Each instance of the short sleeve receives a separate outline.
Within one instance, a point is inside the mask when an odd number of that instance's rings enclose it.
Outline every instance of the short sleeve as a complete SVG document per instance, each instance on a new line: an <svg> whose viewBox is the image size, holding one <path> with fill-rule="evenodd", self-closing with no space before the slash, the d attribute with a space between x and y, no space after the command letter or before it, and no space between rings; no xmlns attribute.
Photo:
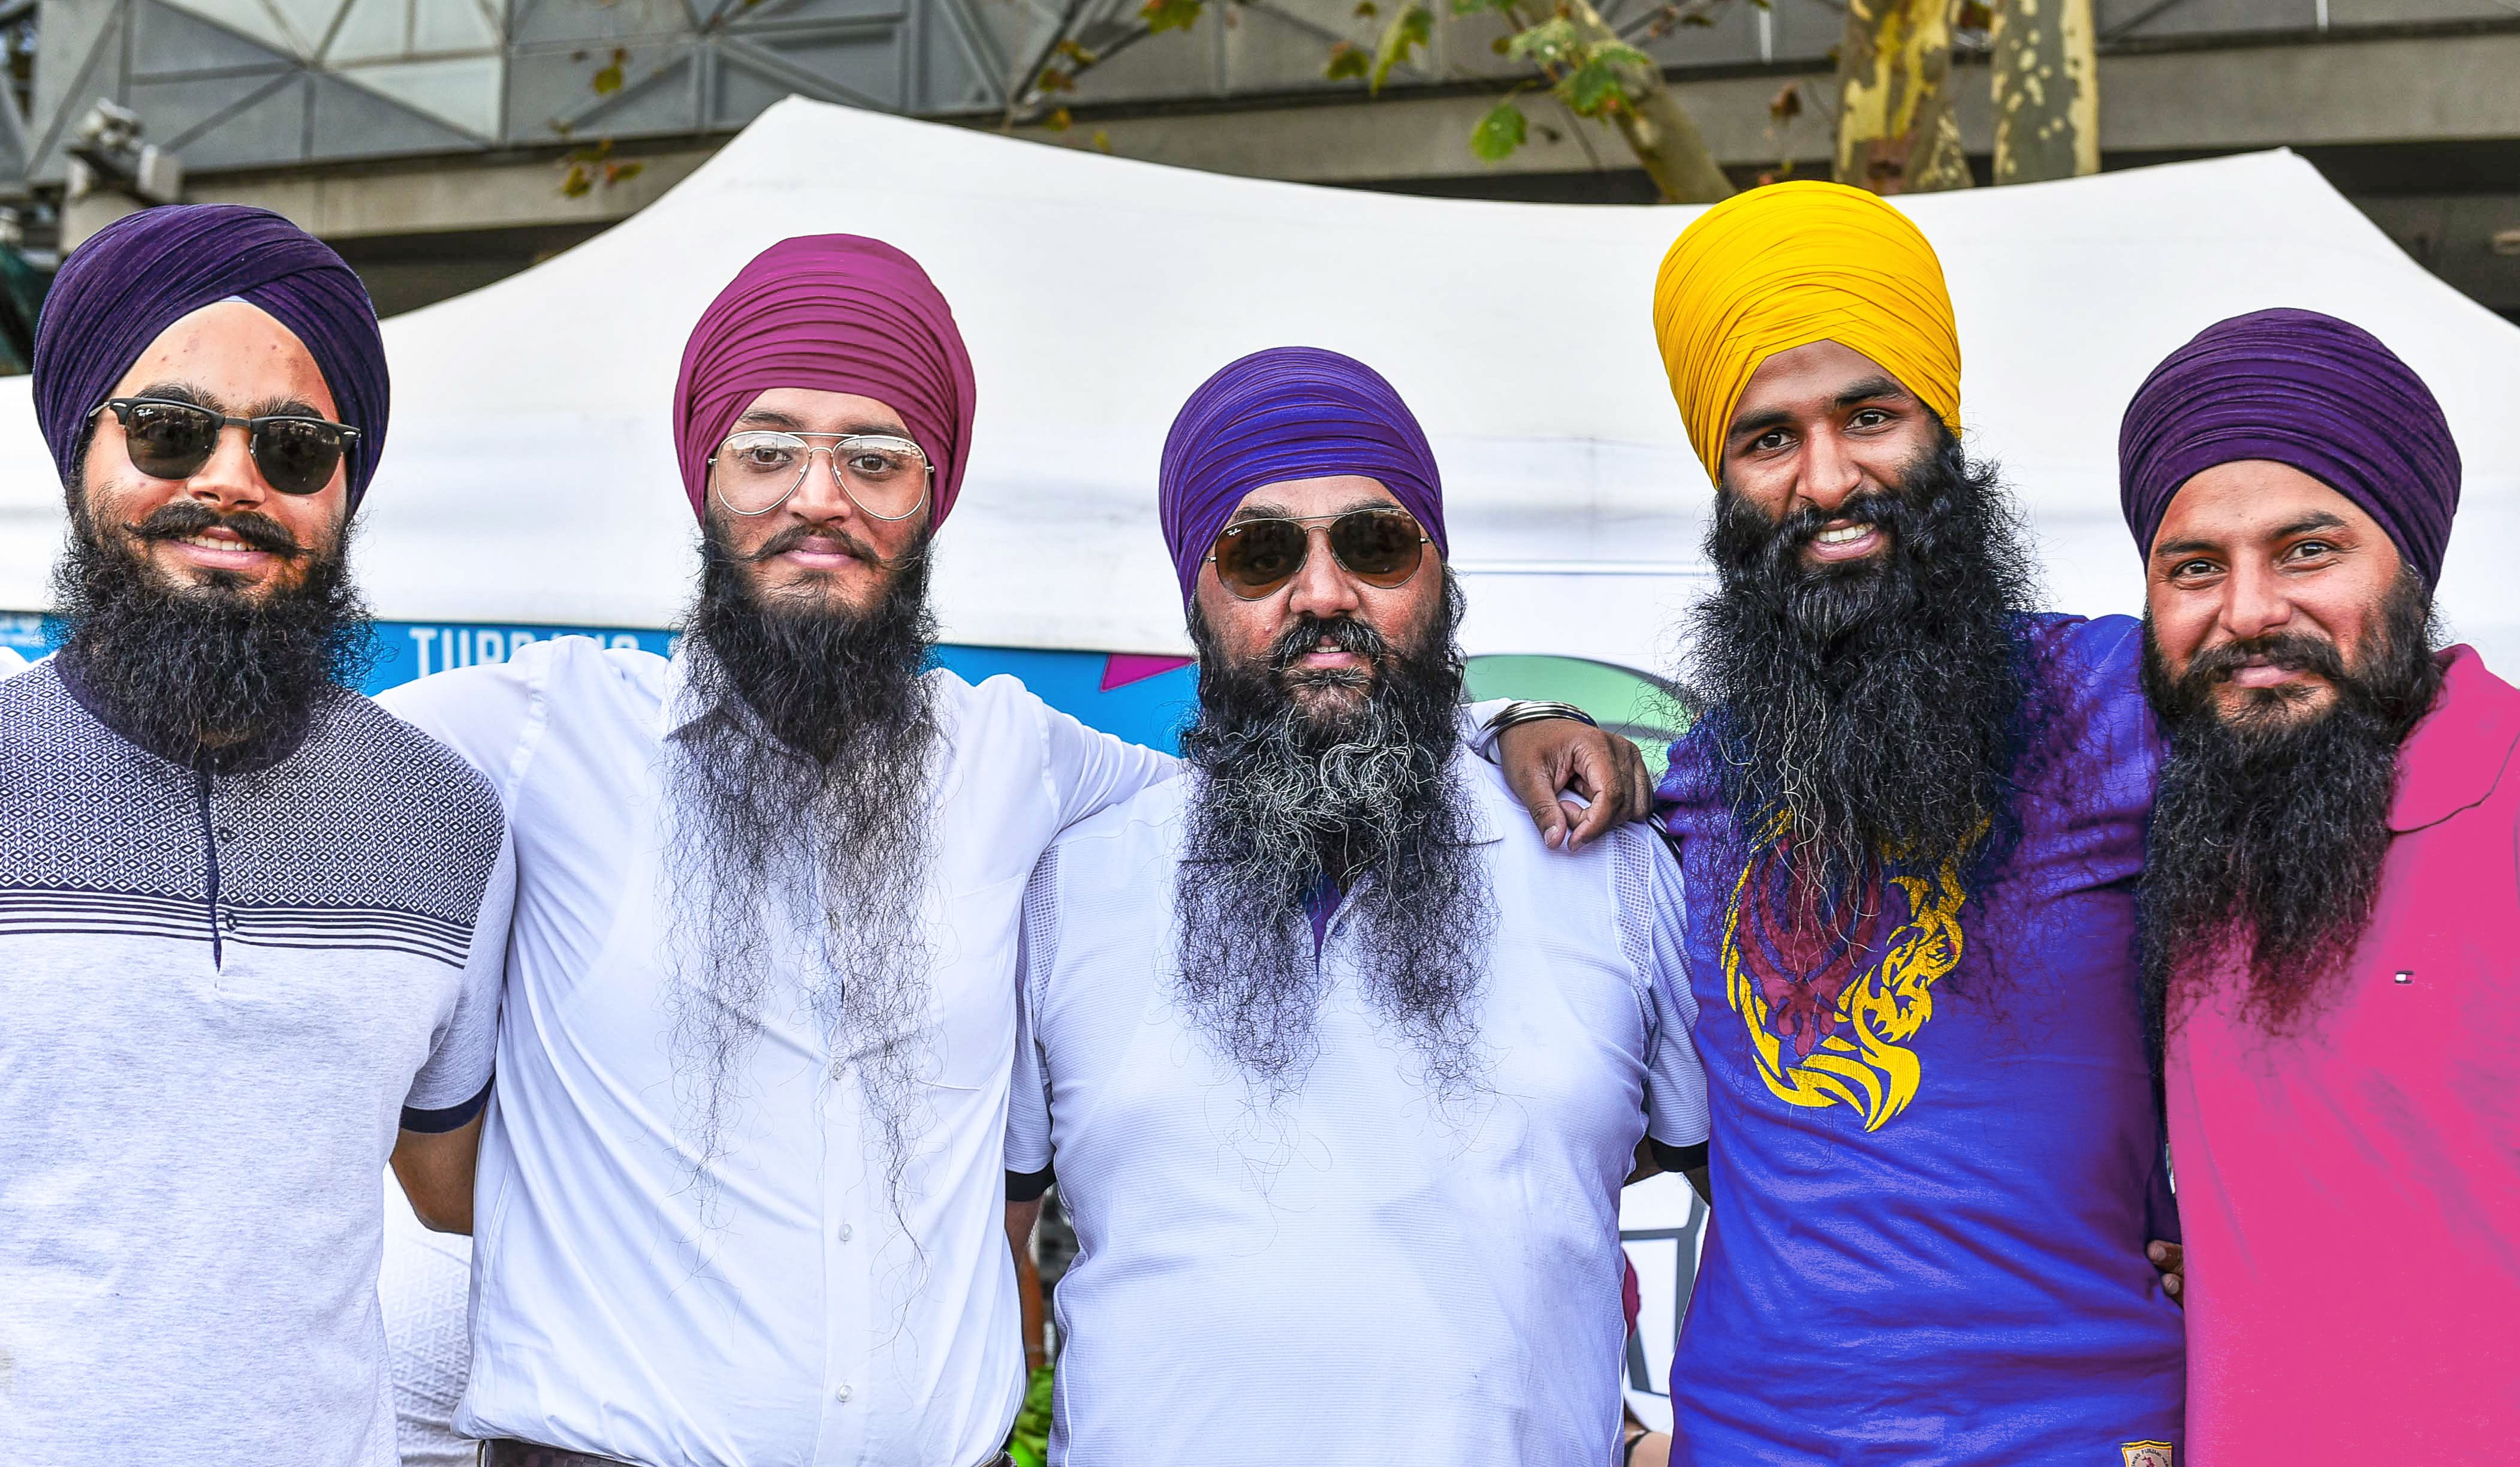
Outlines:
<svg viewBox="0 0 2520 1467"><path fill-rule="evenodd" d="M432 1133L454 1130L469 1123L487 1102L493 1070L509 931L516 887L514 842L503 821L502 839L474 924L454 1006L434 1034L430 1051L416 1077L402 1107L402 1129Z"/></svg>
<svg viewBox="0 0 2520 1467"><path fill-rule="evenodd" d="M1663 841L1639 827L1623 833L1622 859L1643 868L1620 884L1623 908L1642 897L1644 912L1623 911L1623 919L1633 925L1642 914L1647 927L1642 944L1644 995L1650 1030L1646 1081L1647 1133L1659 1152L1701 1152L1711 1136L1707 1083L1692 1036L1698 1012L1687 966L1685 892L1678 862Z"/></svg>
<svg viewBox="0 0 2520 1467"><path fill-rule="evenodd" d="M1058 853L1055 847L1041 857L1026 888L1017 940L1017 1036L1004 1166L1012 1177L1034 1176L1051 1171L1054 1162L1051 1127L1049 1073L1038 1031L1038 996L1055 964L1058 938L1056 890Z"/></svg>

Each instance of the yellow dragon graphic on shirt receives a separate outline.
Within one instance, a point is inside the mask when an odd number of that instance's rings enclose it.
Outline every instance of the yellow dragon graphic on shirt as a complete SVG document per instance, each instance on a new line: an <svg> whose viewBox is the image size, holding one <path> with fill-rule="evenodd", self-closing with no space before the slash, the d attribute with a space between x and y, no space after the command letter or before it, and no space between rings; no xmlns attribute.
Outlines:
<svg viewBox="0 0 2520 1467"><path fill-rule="evenodd" d="M1876 860L1860 885L1861 900L1837 903L1819 896L1795 877L1780 820L1772 825L1732 890L1720 954L1730 1002L1745 1025L1761 1076L1777 1097L1801 1107L1844 1105L1862 1117L1866 1131L1877 1130L1901 1114L1916 1096L1922 1077L1920 1061L1909 1044L1933 1015L1932 986L1958 964L1964 943L1958 913L1966 898L1957 860L1923 876L1901 875Z"/></svg>

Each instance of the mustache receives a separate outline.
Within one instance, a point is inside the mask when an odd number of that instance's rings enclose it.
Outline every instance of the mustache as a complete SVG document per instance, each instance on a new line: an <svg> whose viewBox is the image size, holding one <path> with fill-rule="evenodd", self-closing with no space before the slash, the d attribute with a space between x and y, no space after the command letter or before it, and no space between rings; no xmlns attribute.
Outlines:
<svg viewBox="0 0 2520 1467"><path fill-rule="evenodd" d="M1268 664L1271 670L1280 673L1291 667L1299 658L1327 647L1368 659L1378 668L1383 665L1390 652L1389 640L1374 628L1346 616L1326 619L1305 612L1271 644Z"/></svg>
<svg viewBox="0 0 2520 1467"><path fill-rule="evenodd" d="M923 548L915 547L897 558L885 558L862 538L833 524L799 524L775 533L758 548L738 558L748 563L762 563L792 550L809 538L834 541L847 553L881 570L890 571L915 560L923 558Z"/></svg>
<svg viewBox="0 0 2520 1467"><path fill-rule="evenodd" d="M193 499L174 499L141 520L123 527L134 538L146 541L182 539L215 528L226 528L251 549L294 559L306 554L308 549L276 521L256 511L240 511L224 514Z"/></svg>
<svg viewBox="0 0 2520 1467"><path fill-rule="evenodd" d="M2301 633L2274 633L2259 637L2223 643L2197 652L2180 681L2190 689L2200 691L2230 679L2244 665L2257 659L2283 670L2313 672L2341 687L2352 675L2334 642Z"/></svg>

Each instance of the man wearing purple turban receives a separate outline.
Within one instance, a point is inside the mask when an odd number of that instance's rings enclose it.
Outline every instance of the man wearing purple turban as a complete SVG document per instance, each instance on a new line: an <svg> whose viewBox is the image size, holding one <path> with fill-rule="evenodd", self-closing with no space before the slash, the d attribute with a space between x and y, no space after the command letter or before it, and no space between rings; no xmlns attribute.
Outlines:
<svg viewBox="0 0 2520 1467"><path fill-rule="evenodd" d="M2520 1307L2520 1041L2508 1017L2520 995L2508 945L2520 925L2520 695L2464 646L2437 653L2432 600L2460 489L2460 459L2443 413L2420 378L2368 332L2313 311L2268 310L2217 323L2161 363L2128 408L2121 438L2122 505L2147 571L2146 692L2168 739L2141 890L2147 989L2166 1031L2164 1067L2170 1139L2186 1234L2189 1450L2214 1467L2358 1461L2481 1462L2505 1459L2520 1429L2520 1395L2507 1349Z"/></svg>
<svg viewBox="0 0 2520 1467"><path fill-rule="evenodd" d="M69 255L44 303L35 353L32 400L65 487L70 533L54 581L67 634L60 654L0 684L0 1462L391 1465L396 1439L376 1293L383 1227L377 1177L389 1158L420 1215L440 1228L470 1227L471 1169L490 1077L513 871L496 791L451 752L352 692L368 630L344 562L347 529L386 436L387 388L382 345L365 289L335 252L275 214L222 205L151 209L112 224Z"/></svg>
<svg viewBox="0 0 2520 1467"><path fill-rule="evenodd" d="M917 262L882 242L833 234L786 240L752 260L707 308L687 343L675 395L676 448L701 536L699 587L672 660L567 638L394 689L387 706L447 741L498 783L518 841L518 902L497 1093L481 1152L472 1370L457 1428L490 1440L490 1463L738 1467L772 1461L969 1467L997 1460L1026 1384L1001 1160L1017 1016L1012 975L1024 878L1057 832L1172 776L1174 760L1086 728L1004 676L973 686L927 663L937 633L927 595L929 545L959 497L975 420L972 365L948 303Z"/></svg>
<svg viewBox="0 0 2520 1467"><path fill-rule="evenodd" d="M1017 1196L1056 1181L1083 1247L1057 1294L1062 1339L1051 1460L1162 1467L1217 1457L1291 1463L1612 1461L1621 1430L1619 1191L1643 1149L1675 1169L1702 1167L1708 1130L1680 949L1679 871L1649 829L1624 824L1572 856L1553 853L1502 774L1465 749L1477 726L1458 705L1463 671L1439 474L1418 421L1382 377L1335 352L1284 346L1237 360L1200 386L1175 420L1163 457L1159 505L1200 664L1196 720L1182 738L1190 777L1148 788L1062 834L1031 874L1017 952L1022 1029L1007 1152Z"/></svg>

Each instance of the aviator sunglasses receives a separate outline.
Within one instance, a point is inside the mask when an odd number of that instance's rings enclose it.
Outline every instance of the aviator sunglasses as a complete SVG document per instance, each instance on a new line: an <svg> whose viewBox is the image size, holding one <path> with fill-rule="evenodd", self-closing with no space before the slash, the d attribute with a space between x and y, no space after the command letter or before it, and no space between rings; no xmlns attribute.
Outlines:
<svg viewBox="0 0 2520 1467"><path fill-rule="evenodd" d="M1229 525L1217 537L1206 560L1215 564L1220 582L1238 599L1258 600L1275 592L1301 572L1311 553L1311 527L1328 523L1327 538L1332 555L1341 569L1369 585L1391 590L1409 581L1419 569L1428 540L1415 517L1397 507L1373 507L1316 517L1247 519Z"/></svg>
<svg viewBox="0 0 2520 1467"><path fill-rule="evenodd" d="M318 493L330 481L347 447L359 438L358 429L317 418L293 416L234 417L186 402L153 397L119 397L107 400L89 414L90 420L111 408L124 431L126 457L143 475L161 480L187 480L198 474L215 452L218 436L229 426L246 428L249 454L267 484L284 495L302 496Z"/></svg>

